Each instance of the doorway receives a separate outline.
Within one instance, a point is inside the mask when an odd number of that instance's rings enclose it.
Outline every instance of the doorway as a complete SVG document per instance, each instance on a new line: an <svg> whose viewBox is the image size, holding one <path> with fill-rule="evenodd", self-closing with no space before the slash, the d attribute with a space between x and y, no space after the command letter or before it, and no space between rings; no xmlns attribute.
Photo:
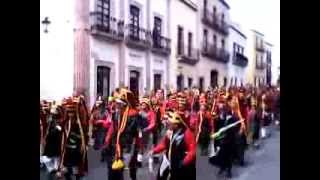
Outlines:
<svg viewBox="0 0 320 180"><path fill-rule="evenodd" d="M211 80L210 84L212 88L216 88L214 87L218 86L218 72L216 70L212 70L211 73L210 78L211 76Z"/></svg>
<svg viewBox="0 0 320 180"><path fill-rule="evenodd" d="M132 91L136 96L137 98L139 95L139 81L140 73L137 71L130 71L130 85L129 83L130 88L129 86L130 91Z"/></svg>
<svg viewBox="0 0 320 180"><path fill-rule="evenodd" d="M109 96L110 84L110 68L106 66L97 66L97 96L99 96L99 95L104 97Z"/></svg>
<svg viewBox="0 0 320 180"><path fill-rule="evenodd" d="M183 75L178 75L177 78L177 90L180 91L184 88L184 82L183 84L184 79Z"/></svg>
<svg viewBox="0 0 320 180"><path fill-rule="evenodd" d="M154 74L154 89L155 91L161 89L161 82L162 84L161 79L161 74Z"/></svg>

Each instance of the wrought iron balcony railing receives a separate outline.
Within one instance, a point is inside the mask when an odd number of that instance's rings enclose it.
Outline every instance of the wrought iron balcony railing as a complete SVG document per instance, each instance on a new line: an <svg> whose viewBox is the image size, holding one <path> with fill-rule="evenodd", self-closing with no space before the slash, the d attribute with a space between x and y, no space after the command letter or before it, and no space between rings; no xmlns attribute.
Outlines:
<svg viewBox="0 0 320 180"><path fill-rule="evenodd" d="M222 19L218 17L218 15L211 12L206 8L202 10L202 22L208 26L221 33L225 35L228 35L229 33L229 26L226 22L221 20Z"/></svg>
<svg viewBox="0 0 320 180"><path fill-rule="evenodd" d="M151 32L145 29L138 26L136 26L132 24L127 24L125 27L125 41L128 47L140 49L145 50L149 49L151 46Z"/></svg>
<svg viewBox="0 0 320 180"><path fill-rule="evenodd" d="M171 41L170 39L163 36L159 35L153 33L152 36L152 47L151 51L156 54L158 54L166 56L170 54L171 52Z"/></svg>
<svg viewBox="0 0 320 180"><path fill-rule="evenodd" d="M177 48L177 58L179 62L188 64L193 65L195 65L199 60L199 50L188 46L185 47Z"/></svg>
<svg viewBox="0 0 320 180"><path fill-rule="evenodd" d="M230 62L229 61L229 54L225 49L221 48L217 48L217 46L213 44L203 42L201 52L203 56L207 57L212 60L214 61L218 61L224 63Z"/></svg>
<svg viewBox="0 0 320 180"><path fill-rule="evenodd" d="M262 62L263 63L257 63L256 65L256 69L260 70L264 70L266 68L266 64Z"/></svg>
<svg viewBox="0 0 320 180"><path fill-rule="evenodd" d="M91 21L91 34L102 38L109 41L116 42L122 41L124 38L124 21L120 20L118 20L115 18L107 15L101 12L92 12L90 13Z"/></svg>
<svg viewBox="0 0 320 180"><path fill-rule="evenodd" d="M241 67L246 67L248 64L248 58L242 54L238 53L236 53L233 57L233 61L232 61L234 65L240 66Z"/></svg>
<svg viewBox="0 0 320 180"><path fill-rule="evenodd" d="M256 45L256 50L262 52L266 51L265 50L264 44L262 43L257 43L256 41L255 47Z"/></svg>

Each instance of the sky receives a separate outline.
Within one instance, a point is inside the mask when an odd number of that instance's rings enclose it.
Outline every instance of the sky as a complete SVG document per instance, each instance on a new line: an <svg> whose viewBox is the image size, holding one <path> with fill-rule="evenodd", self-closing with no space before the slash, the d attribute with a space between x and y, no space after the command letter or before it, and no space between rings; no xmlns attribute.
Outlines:
<svg viewBox="0 0 320 180"><path fill-rule="evenodd" d="M270 43L274 45L272 54L273 68L273 73L277 74L277 70L280 65L280 0L226 0L230 6L230 14L232 21L240 24L243 29L254 29L264 34L265 36L265 40Z"/></svg>

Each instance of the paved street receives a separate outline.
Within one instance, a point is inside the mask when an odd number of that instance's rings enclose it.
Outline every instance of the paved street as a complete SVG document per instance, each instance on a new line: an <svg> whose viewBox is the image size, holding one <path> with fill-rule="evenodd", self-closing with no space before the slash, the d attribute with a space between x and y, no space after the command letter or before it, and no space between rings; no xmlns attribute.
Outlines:
<svg viewBox="0 0 320 180"><path fill-rule="evenodd" d="M280 132L277 130L273 130L270 138L266 139L261 147L257 150L249 149L246 153L246 157L248 165L245 167L234 166L233 171L233 176L232 180L280 180ZM197 158L197 179L203 180L226 179L219 177L216 176L218 169L208 164L208 160L207 157L202 157L198 155Z"/></svg>
<svg viewBox="0 0 320 180"><path fill-rule="evenodd" d="M260 149L256 150L249 149L246 153L246 158L249 164L245 167L241 167L235 166L233 170L233 176L232 180L280 180L280 132L277 130L273 130L272 136L264 141L263 145ZM107 179L107 171L106 164L100 162L100 157L98 152L90 150L89 155L89 176L85 179L90 180L103 180ZM197 179L204 180L218 180L223 179L216 176L218 169L208 164L208 160L207 157L197 155ZM144 168L138 169L138 180L151 180L155 179L153 174L149 172L147 168L147 164L144 164ZM47 180L42 172L40 175L40 180ZM126 169L125 174L125 179L129 179L128 171ZM143 161L147 163L147 160Z"/></svg>

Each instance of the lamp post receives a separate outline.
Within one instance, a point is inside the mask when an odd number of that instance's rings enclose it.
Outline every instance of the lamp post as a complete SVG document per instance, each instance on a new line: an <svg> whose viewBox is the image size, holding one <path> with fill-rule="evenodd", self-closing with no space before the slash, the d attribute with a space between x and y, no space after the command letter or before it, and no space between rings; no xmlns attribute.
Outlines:
<svg viewBox="0 0 320 180"><path fill-rule="evenodd" d="M46 18L41 22L44 26L44 33L48 33L48 29L47 29L49 24L51 24L51 22L48 17L44 17Z"/></svg>

